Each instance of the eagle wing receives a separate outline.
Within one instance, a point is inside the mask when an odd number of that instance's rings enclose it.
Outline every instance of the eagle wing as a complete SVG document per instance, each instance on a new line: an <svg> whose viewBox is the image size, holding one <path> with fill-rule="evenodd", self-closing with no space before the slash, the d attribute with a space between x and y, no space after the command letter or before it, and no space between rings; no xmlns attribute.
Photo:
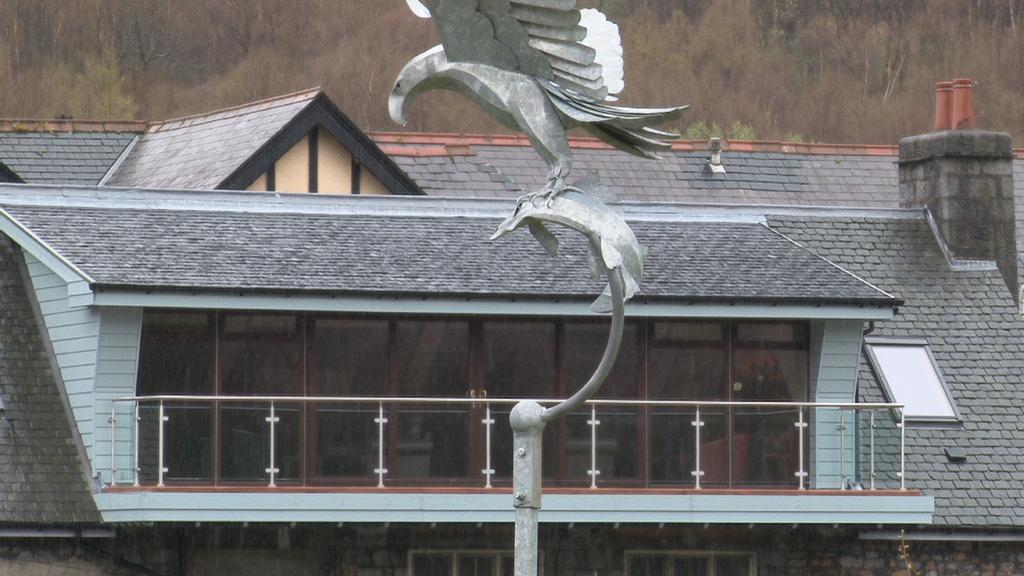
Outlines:
<svg viewBox="0 0 1024 576"><path fill-rule="evenodd" d="M406 0L416 16L433 18L449 61L480 63L519 72L558 83L562 87L596 100L612 99L609 95L620 93L624 86L622 50L618 27L595 9L576 10L576 0L421 0Z"/></svg>

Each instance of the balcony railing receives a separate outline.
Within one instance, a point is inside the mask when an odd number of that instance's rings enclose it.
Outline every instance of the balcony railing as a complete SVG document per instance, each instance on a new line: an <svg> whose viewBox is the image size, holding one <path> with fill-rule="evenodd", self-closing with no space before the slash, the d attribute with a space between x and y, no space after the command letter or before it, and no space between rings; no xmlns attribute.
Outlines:
<svg viewBox="0 0 1024 576"><path fill-rule="evenodd" d="M494 488L511 482L511 432L506 419L516 399L371 397L213 396L146 396L115 399L110 412L107 474L110 486L262 486L268 489L304 487L425 487ZM746 402L590 400L585 407L545 429L544 484L551 487L647 489L770 488L786 489L885 490L906 488L903 405L879 403Z"/></svg>

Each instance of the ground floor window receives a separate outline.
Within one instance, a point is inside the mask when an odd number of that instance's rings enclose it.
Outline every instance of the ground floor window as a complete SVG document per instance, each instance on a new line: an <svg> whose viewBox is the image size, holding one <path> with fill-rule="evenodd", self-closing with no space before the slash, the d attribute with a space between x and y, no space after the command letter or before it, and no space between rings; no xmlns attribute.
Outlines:
<svg viewBox="0 0 1024 576"><path fill-rule="evenodd" d="M409 576L513 576L514 572L513 552L509 551L414 551L409 553ZM539 576L543 576L543 567L541 562Z"/></svg>
<svg viewBox="0 0 1024 576"><path fill-rule="evenodd" d="M756 565L753 553L735 552L627 552L625 564L626 568L626 576L756 576Z"/></svg>

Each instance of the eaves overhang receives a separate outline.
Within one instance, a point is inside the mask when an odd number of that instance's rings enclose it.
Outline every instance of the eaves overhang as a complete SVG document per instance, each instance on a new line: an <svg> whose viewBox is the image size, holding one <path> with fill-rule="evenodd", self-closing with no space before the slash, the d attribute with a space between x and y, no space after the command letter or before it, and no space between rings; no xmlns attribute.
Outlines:
<svg viewBox="0 0 1024 576"><path fill-rule="evenodd" d="M88 285L96 284L93 278L61 254L49 244L35 234L5 210L0 207L0 231L9 237L24 250L36 258L68 283L83 282Z"/></svg>
<svg viewBox="0 0 1024 576"><path fill-rule="evenodd" d="M510 492L497 489L472 493L397 491L298 492L286 493L211 491L108 491L94 496L106 523L171 522L201 522L408 523L439 522L462 523L512 523L514 513ZM846 492L812 493L694 494L624 494L613 492L546 492L539 518L542 523L603 523L674 524L697 523L719 524L930 525L934 511L934 498L916 491L897 491L874 494Z"/></svg>
<svg viewBox="0 0 1024 576"><path fill-rule="evenodd" d="M290 291L255 290L240 288L223 288L98 285L93 286L92 304L99 306L194 309L219 309L402 314L440 314L548 316L596 316L589 306L595 296L554 295L380 292ZM888 320L895 316L902 301L897 299L851 300L820 300L784 298L763 300L741 297L671 298L638 297L626 305L626 315L636 317L701 317Z"/></svg>

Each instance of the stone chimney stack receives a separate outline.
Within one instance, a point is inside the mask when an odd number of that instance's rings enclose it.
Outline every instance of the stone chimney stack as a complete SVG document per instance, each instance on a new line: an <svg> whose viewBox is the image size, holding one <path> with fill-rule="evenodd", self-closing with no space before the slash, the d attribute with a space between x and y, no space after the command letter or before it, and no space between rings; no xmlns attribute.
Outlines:
<svg viewBox="0 0 1024 576"><path fill-rule="evenodd" d="M901 207L927 207L952 257L964 260L987 260L995 262L1015 300L1019 297L1018 287L1013 168L1013 144L1010 134L974 129L973 80L959 79L952 83L939 82L936 92L936 131L902 139L899 145L899 186Z"/></svg>

